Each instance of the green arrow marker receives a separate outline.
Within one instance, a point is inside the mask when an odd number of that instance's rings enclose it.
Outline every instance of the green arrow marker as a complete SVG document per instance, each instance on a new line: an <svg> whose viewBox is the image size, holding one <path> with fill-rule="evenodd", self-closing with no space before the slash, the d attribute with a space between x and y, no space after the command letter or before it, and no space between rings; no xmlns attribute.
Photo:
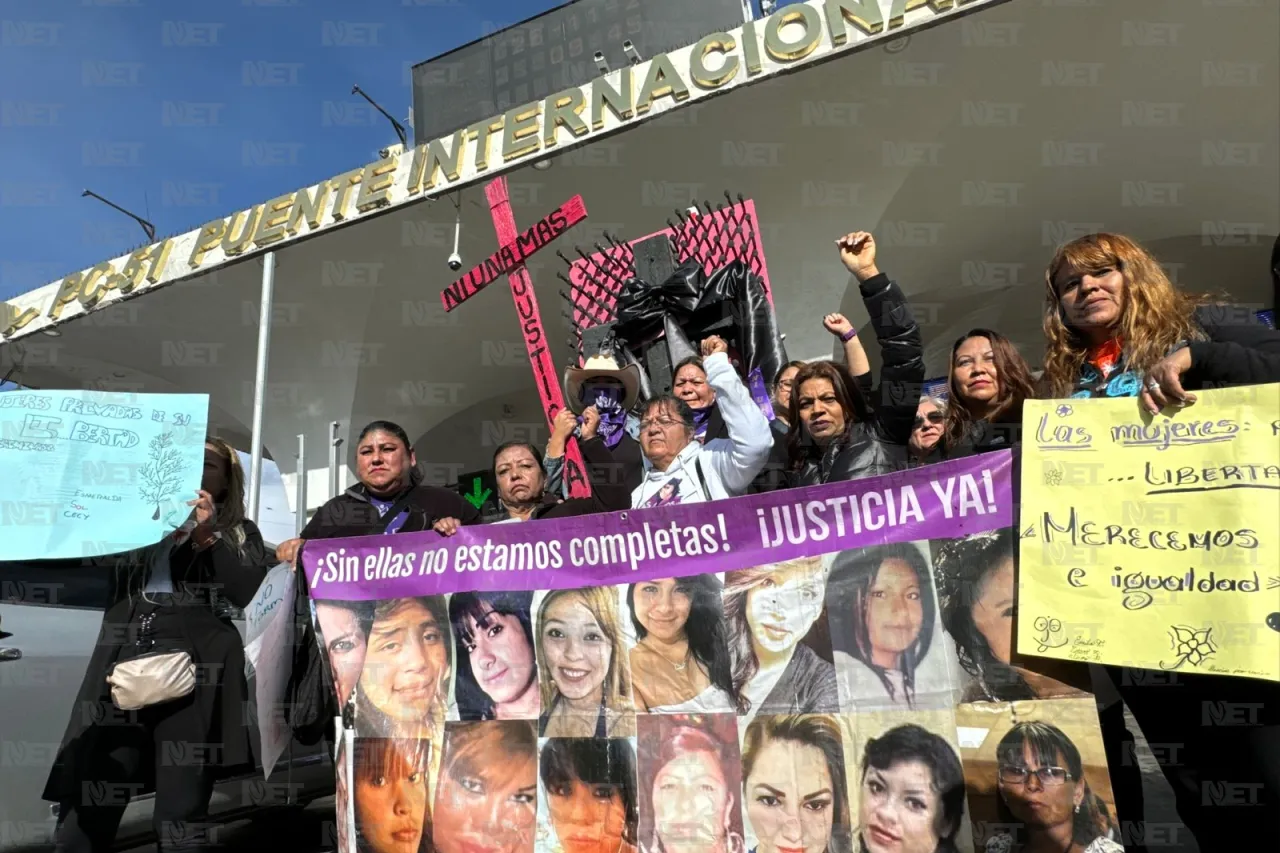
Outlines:
<svg viewBox="0 0 1280 853"><path fill-rule="evenodd" d="M473 480L472 493L463 495L464 499L478 509L483 505L492 491L491 489L485 489L481 492L482 483L481 478L477 477Z"/></svg>

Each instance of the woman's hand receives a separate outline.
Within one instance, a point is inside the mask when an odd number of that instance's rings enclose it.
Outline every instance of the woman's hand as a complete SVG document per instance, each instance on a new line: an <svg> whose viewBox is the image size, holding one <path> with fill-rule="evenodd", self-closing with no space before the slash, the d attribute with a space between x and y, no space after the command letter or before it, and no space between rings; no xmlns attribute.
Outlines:
<svg viewBox="0 0 1280 853"><path fill-rule="evenodd" d="M289 564L291 569L296 570L296 561L304 542L302 538L294 538L281 543L276 550L276 557L278 561Z"/></svg>
<svg viewBox="0 0 1280 853"><path fill-rule="evenodd" d="M596 437L601 418L597 408L593 406L584 408L582 428L580 434L581 439L585 441Z"/></svg>
<svg viewBox="0 0 1280 853"><path fill-rule="evenodd" d="M858 231L850 233L835 241L839 248L841 261L850 272L861 281L865 281L879 274L876 264L876 245L870 232Z"/></svg>
<svg viewBox="0 0 1280 853"><path fill-rule="evenodd" d="M700 348L702 356L706 358L718 353L728 353L728 345L721 337L712 335L701 342Z"/></svg>
<svg viewBox="0 0 1280 853"><path fill-rule="evenodd" d="M1148 373L1140 397L1144 408L1154 415L1170 405L1184 406L1196 402L1196 394L1185 391L1182 386L1181 376L1192 367L1189 347L1183 347L1158 362Z"/></svg>
<svg viewBox="0 0 1280 853"><path fill-rule="evenodd" d="M216 519L216 511L211 494L203 490L197 490L197 499L186 502L188 506L194 507L193 514L196 525L200 527L208 527L213 525Z"/></svg>
<svg viewBox="0 0 1280 853"><path fill-rule="evenodd" d="M451 537L457 533L461 525L460 519L447 517L439 519L433 524L432 529L439 534L446 537Z"/></svg>
<svg viewBox="0 0 1280 853"><path fill-rule="evenodd" d="M562 409L554 418L552 428L552 438L557 439L562 442L572 435L578 425L577 416L572 410L566 407Z"/></svg>
<svg viewBox="0 0 1280 853"><path fill-rule="evenodd" d="M551 427L552 427L544 452L545 459L558 459L564 456L566 449L566 442L573 432L577 425L577 416L567 407L562 409L553 419Z"/></svg>
<svg viewBox="0 0 1280 853"><path fill-rule="evenodd" d="M827 314L823 319L823 323L828 332L837 337L841 337L854 328L851 323L843 314L835 313Z"/></svg>

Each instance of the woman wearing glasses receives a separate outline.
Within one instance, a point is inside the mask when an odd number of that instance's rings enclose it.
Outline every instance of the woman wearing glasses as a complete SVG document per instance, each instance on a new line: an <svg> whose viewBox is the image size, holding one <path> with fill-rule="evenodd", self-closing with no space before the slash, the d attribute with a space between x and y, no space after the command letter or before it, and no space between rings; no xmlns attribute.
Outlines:
<svg viewBox="0 0 1280 853"><path fill-rule="evenodd" d="M925 395L920 398L908 444L909 458L909 466L914 467L940 461L941 455L937 452L939 442L942 437L947 414L946 402L934 396Z"/></svg>
<svg viewBox="0 0 1280 853"><path fill-rule="evenodd" d="M989 853L1123 853L1123 847L1112 838L1116 828L1104 801L1093 793L1086 779L1079 750L1062 730L1049 723L1028 721L1015 724L996 747L1000 822L1022 824L1017 841L1008 834L1001 833L987 840L985 850Z"/></svg>
<svg viewBox="0 0 1280 853"><path fill-rule="evenodd" d="M696 437L698 425L689 401L678 393L654 398L644 404L639 439L644 459L644 479L632 494L632 507L637 508L710 501L743 495L766 463L773 444L772 431L759 407L729 361L727 343L714 335L701 343L707 385L714 391L716 404L726 426L728 438L710 437L704 445Z"/></svg>

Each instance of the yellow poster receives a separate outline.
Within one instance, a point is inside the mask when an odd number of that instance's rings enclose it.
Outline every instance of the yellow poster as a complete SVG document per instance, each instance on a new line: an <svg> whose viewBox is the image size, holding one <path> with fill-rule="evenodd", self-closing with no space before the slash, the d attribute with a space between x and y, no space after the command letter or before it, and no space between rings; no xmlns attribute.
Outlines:
<svg viewBox="0 0 1280 853"><path fill-rule="evenodd" d="M1136 398L1028 402L1024 410L1020 566L1017 644L1020 653L1078 661L1131 666L1149 670L1246 676L1280 681L1280 384L1198 392L1195 403L1154 416L1142 411Z"/></svg>

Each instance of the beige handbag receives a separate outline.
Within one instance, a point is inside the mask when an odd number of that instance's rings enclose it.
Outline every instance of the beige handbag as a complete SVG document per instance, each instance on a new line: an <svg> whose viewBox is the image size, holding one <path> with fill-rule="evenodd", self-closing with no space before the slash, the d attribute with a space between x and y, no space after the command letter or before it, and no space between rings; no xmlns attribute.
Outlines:
<svg viewBox="0 0 1280 853"><path fill-rule="evenodd" d="M143 616L137 644L130 649L135 655L118 661L112 666L106 679L111 688L111 697L114 705L120 710L131 711L179 699L192 693L195 686L195 665L189 652L168 641L156 641L150 634L153 615Z"/></svg>

